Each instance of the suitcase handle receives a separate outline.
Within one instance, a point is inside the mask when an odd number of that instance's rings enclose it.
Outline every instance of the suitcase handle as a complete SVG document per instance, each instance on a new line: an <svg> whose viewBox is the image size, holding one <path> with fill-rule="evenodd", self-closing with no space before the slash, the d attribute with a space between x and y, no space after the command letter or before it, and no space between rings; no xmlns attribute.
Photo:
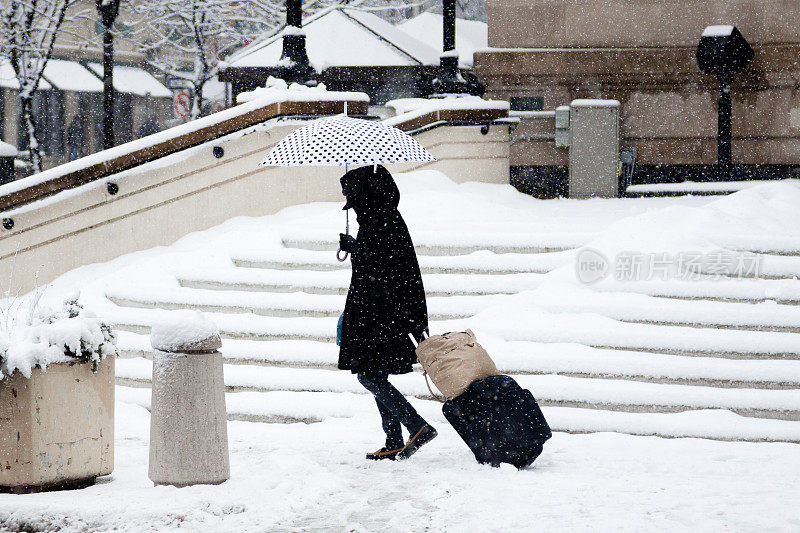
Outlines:
<svg viewBox="0 0 800 533"><path fill-rule="evenodd" d="M423 374L428 389L432 397L437 401L441 403L445 403L447 398L443 399L433 392L429 382L428 376L426 371L424 371Z"/></svg>
<svg viewBox="0 0 800 533"><path fill-rule="evenodd" d="M417 348L419 344L413 334L409 332L408 335L415 349ZM429 335L427 330L423 330L421 334L421 337L423 341L428 339Z"/></svg>

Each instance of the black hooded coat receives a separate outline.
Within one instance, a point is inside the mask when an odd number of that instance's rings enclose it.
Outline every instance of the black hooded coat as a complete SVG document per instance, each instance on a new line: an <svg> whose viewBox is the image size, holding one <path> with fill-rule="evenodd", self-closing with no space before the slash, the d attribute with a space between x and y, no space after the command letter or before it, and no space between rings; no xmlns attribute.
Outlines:
<svg viewBox="0 0 800 533"><path fill-rule="evenodd" d="M416 359L413 345L407 334L412 333L418 339L427 326L427 310L424 289L414 248L408 229L398 210L400 194L391 174L380 164L374 172L372 166L355 169L347 173L341 180L358 180L358 194L348 196L348 204L355 210L359 225L355 250L351 253L352 275L343 316L338 368L356 373L366 372L371 373L400 374L411 372Z"/></svg>

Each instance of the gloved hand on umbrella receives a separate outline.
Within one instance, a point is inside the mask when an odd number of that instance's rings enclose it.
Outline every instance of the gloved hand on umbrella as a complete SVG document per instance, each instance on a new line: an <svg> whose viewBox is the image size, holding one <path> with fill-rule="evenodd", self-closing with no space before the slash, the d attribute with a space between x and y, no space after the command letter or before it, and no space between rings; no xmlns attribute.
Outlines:
<svg viewBox="0 0 800 533"><path fill-rule="evenodd" d="M342 233L340 233L339 249L344 252L350 253L354 253L357 249L357 240L353 236Z"/></svg>

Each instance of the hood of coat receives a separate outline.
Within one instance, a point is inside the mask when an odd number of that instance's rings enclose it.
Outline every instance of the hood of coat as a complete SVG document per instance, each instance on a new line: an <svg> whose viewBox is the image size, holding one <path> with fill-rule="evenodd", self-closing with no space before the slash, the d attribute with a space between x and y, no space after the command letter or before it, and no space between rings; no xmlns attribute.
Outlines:
<svg viewBox="0 0 800 533"><path fill-rule="evenodd" d="M341 179L342 188L347 198L346 208L352 207L360 221L383 212L390 212L396 210L399 204L400 196L399 190L389 171L383 165L370 165L352 170L346 173Z"/></svg>

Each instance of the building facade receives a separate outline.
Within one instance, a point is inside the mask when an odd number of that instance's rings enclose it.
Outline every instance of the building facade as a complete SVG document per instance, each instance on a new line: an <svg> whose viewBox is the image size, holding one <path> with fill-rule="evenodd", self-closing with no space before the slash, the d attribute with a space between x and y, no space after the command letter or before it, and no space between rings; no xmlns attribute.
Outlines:
<svg viewBox="0 0 800 533"><path fill-rule="evenodd" d="M800 27L795 22L800 16L800 2L788 0L745 0L722 2L698 0L488 0L489 49L475 54L475 73L486 86L488 98L540 97L545 109L552 109L578 98L607 98L621 101L623 146L637 149L637 180L709 178L708 166L717 161L717 104L719 89L716 77L699 72L695 55L702 31L709 25L734 24L755 49L755 57L749 67L733 81L733 163L739 166L734 178L792 176L800 160ZM566 165L567 152L551 144L524 139L513 147L513 166L546 170Z"/></svg>
<svg viewBox="0 0 800 533"><path fill-rule="evenodd" d="M71 7L34 98L34 112L38 139L44 153L44 167L48 168L89 154L102 149L102 34L104 30L99 21L94 0L84 0ZM119 144L156 132L168 125L172 115L172 93L151 73L146 70L143 54L139 53L132 32L127 4L123 2L115 27L117 34L115 40L115 141ZM28 149L28 141L20 111L19 86L13 70L7 60L0 58L0 135L2 140L17 147L22 152ZM18 167L17 178L28 174L23 165Z"/></svg>

